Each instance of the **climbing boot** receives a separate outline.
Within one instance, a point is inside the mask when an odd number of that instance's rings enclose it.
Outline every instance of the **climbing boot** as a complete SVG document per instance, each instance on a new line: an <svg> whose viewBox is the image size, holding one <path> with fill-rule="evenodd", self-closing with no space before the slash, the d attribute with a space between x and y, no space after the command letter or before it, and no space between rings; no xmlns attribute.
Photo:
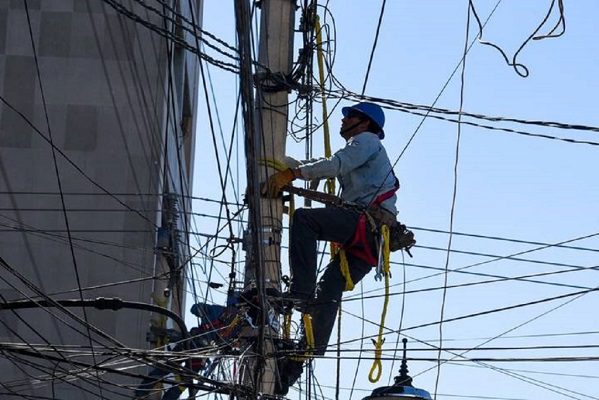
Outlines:
<svg viewBox="0 0 599 400"><path fill-rule="evenodd" d="M294 292L285 292L282 297L282 301L287 307L292 308L300 312L305 312L312 299L312 297L306 294Z"/></svg>

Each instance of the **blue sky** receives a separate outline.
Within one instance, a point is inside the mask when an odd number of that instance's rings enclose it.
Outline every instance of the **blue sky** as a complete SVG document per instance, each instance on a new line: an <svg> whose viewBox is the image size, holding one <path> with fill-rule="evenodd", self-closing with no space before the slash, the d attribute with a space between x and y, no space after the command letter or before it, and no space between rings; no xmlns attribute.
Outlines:
<svg viewBox="0 0 599 400"><path fill-rule="evenodd" d="M597 206L599 202L598 147L462 125L453 228L455 232L552 244L599 232ZM599 126L598 25L599 2L591 0L565 1L566 32L561 37L529 42L517 59L531 71L527 78L520 77L494 49L475 42L465 59L463 111L486 115ZM444 85L462 58L466 31L467 1L422 0L416 1L388 0L365 95L428 106L439 96L436 107L459 110L461 80L459 70L442 92ZM400 220L414 228L419 245L405 262L435 268L445 268L449 235L420 229L449 231L458 125L427 117L394 169L402 184L399 194ZM469 361L442 365L436 398L583 399L599 397L599 362L508 361L477 364ZM574 269L570 272L533 278L546 284L511 280L448 289L445 299L446 319L570 293L597 286L598 271L583 269L597 266L597 251L552 247L517 256L546 264L502 259L469 268L465 271L512 277ZM473 348L497 336L484 347L506 347L599 344L599 333L560 335L599 331L595 311L599 303L597 292L579 296L442 324L446 347ZM334 76L349 89L360 93L380 11L381 1L330 0L329 7L337 27ZM501 47L510 58L546 15L550 0L502 1L484 29L484 38ZM218 200L220 193L210 132L205 115L205 99L201 94L194 195ZM222 130L218 151L224 157L221 141L230 141L236 92L236 76L210 66L215 99L209 103L218 109ZM440 320L442 290L406 294L403 328ZM504 257L542 246L515 242L453 235L452 250ZM423 118L390 109L387 114L385 147L394 162ZM393 254L392 292L401 292L404 272L407 290L443 287L443 275L416 280L438 272L413 265L402 266L401 253ZM235 43L233 2L205 1L204 29L231 43ZM509 358L599 356L599 349L544 349L532 350L493 350L470 352L465 357ZM410 339L411 357L437 358L429 345L438 345L439 326L407 330ZM599 142L598 133L482 121L489 125L566 138ZM370 360L361 361L352 398L362 398L397 372L398 363L383 362L383 377L377 385L367 382ZM437 373L434 361L411 361L409 366L416 386L434 392ZM348 313L362 314L359 300L344 304L343 341L360 338L361 321ZM334 360L317 360L314 370L326 396L334 397L334 390L329 388L335 377ZM245 191L243 140L237 136L233 170L238 193ZM452 270L494 258L451 251L447 268ZM402 295L392 296L386 327L399 328ZM364 318L379 321L382 297L364 301ZM450 272L447 277L449 286L494 278ZM348 360L343 363L341 387L351 388L357 362ZM498 1L474 1L480 19L485 20ZM332 116L333 149L344 145L339 135L340 112ZM196 218L197 229L205 234L215 233L213 219ZM363 290L381 294L383 286L370 275L364 279ZM304 144L288 139L288 154L298 158L304 155ZM599 250L598 236L567 245ZM219 210L206 201L194 204L195 212L215 213ZM223 281L228 273L227 265L215 264L214 281ZM322 132L314 135L314 156L322 155ZM546 33L558 21L556 9L540 33ZM375 335L377 326L365 323L364 335ZM388 335L385 348L392 348L397 335ZM342 348L357 350L360 342L350 342ZM479 32L471 19L470 40ZM195 262L207 268L208 260L200 257ZM234 201L234 190L228 186L228 200ZM572 287L550 285L546 282L566 284ZM349 391L342 391L343 398L349 398ZM367 339L365 349L373 348ZM452 356L442 352L443 360ZM213 300L222 301L215 292Z"/></svg>

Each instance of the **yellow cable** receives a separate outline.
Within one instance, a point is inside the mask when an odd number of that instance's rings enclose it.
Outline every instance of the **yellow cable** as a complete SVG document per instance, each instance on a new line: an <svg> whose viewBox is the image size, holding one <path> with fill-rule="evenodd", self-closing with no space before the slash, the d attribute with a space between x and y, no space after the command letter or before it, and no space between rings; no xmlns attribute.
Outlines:
<svg viewBox="0 0 599 400"><path fill-rule="evenodd" d="M316 16L315 27L316 33L317 59L319 70L319 75L322 105L322 114L324 138L324 147L325 157L331 157L332 154L330 140L330 135L328 119L328 113L326 101L326 96L324 84L325 80L324 57L322 46L322 38L320 20L319 16ZM331 194L335 194L335 178L327 178L326 185L327 193Z"/></svg>
<svg viewBox="0 0 599 400"><path fill-rule="evenodd" d="M317 59L319 70L319 75L322 105L322 114L324 138L324 149L325 157L331 157L332 154L330 140L330 133L328 119L328 113L324 83L325 81L324 56L322 45L322 33L319 16L316 16L315 26L316 34L316 39ZM349 267L345 253L342 249L340 254L341 260L341 271L346 280L346 284L345 291L353 291L354 285L349 272ZM328 178L325 185L326 193L334 195L336 191L334 178ZM331 260L338 254L340 250L338 245L331 243L330 250Z"/></svg>
<svg viewBox="0 0 599 400"><path fill-rule="evenodd" d="M340 266L341 272L344 278L345 278L346 284L344 291L350 291L354 289L354 284L349 270L349 266L345 250L342 248L339 252L340 260Z"/></svg>
<svg viewBox="0 0 599 400"><path fill-rule="evenodd" d="M384 243L383 246L383 272L385 279L385 291L384 304L381 316L381 321L379 327L378 336L375 345L375 355L372 367L371 367L368 378L371 383L377 383L382 373L382 365L381 360L382 350L382 346L384 342L383 333L389 299L389 286L390 264L390 252L389 245L390 233L389 229L385 224L381 228Z"/></svg>

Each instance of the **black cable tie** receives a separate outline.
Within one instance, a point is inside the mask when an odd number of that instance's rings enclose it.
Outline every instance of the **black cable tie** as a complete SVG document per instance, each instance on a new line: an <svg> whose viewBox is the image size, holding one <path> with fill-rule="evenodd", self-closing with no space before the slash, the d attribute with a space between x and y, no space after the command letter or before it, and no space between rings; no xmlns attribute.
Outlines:
<svg viewBox="0 0 599 400"><path fill-rule="evenodd" d="M228 238L227 237L226 241L231 244L240 243L244 242L243 241L243 239L235 236L232 236Z"/></svg>

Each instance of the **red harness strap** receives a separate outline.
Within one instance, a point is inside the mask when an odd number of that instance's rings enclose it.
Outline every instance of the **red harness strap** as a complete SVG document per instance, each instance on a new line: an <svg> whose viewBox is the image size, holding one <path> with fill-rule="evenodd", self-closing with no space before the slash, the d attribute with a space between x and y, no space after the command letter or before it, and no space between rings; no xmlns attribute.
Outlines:
<svg viewBox="0 0 599 400"><path fill-rule="evenodd" d="M347 253L359 258L371 265L376 265L378 260L372 253L371 247L368 241L367 232L367 222L366 217L363 213L359 218L355 233L350 243L342 248L347 252Z"/></svg>
<svg viewBox="0 0 599 400"><path fill-rule="evenodd" d="M376 265L378 262L378 258L372 252L371 246L368 240L367 227L367 218L365 214L361 214L359 218L355 233L351 241L348 245L343 246L343 249L348 253L363 260L372 266ZM399 188L397 183L396 187L378 196L373 203L376 206L380 206L381 203L392 197Z"/></svg>

